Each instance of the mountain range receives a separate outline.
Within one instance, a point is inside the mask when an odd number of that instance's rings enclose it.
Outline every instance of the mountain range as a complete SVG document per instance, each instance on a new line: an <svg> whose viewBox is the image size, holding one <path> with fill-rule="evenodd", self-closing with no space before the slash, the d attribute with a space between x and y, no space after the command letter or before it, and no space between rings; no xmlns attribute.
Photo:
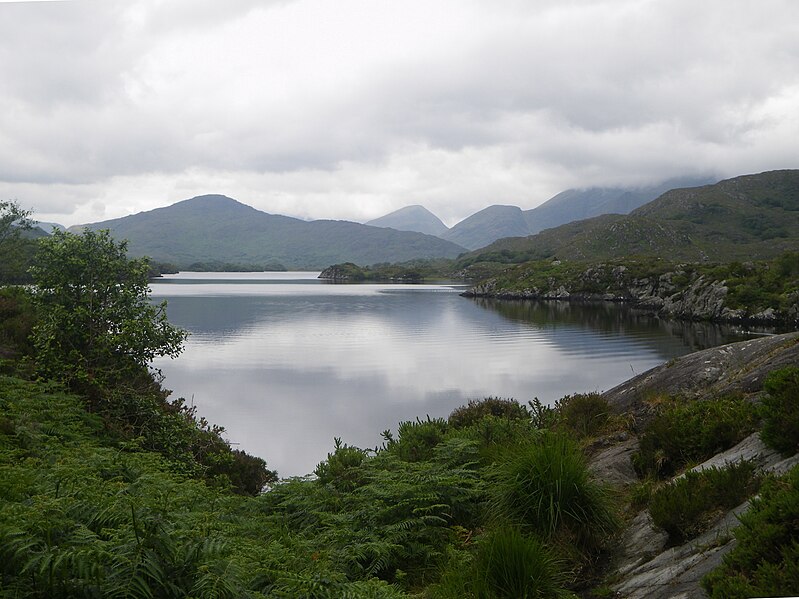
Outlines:
<svg viewBox="0 0 799 599"><path fill-rule="evenodd" d="M459 263L518 261L553 257L582 260L635 255L652 255L689 260L719 260L767 258L795 247L799 234L799 170L783 170L739 177L714 184L671 189L650 202L643 201L669 184L642 189L600 188L564 191L535 209L523 210L517 206L493 205L474 214L449 229L423 206L410 206L365 224L327 220L308 221L262 212L223 195L204 195L146 212L73 228L110 229L115 237L128 240L131 255L147 255L159 262L171 263L180 269L220 269L224 266L320 270L332 264L351 262L361 266L433 258L460 258ZM583 218L585 214L614 209L617 213ZM403 229L422 229L438 235Z"/></svg>
<svg viewBox="0 0 799 599"><path fill-rule="evenodd" d="M305 221L294 218L266 213L222 195L204 195L179 202L170 206L107 221L77 226L71 229L109 229L116 238L128 240L128 248L131 255L149 255L154 261L171 263L181 269L212 268L225 264L262 266L266 269L284 268L316 270L338 262L352 262L364 265L386 262L396 262L422 258L453 258L465 251L463 247L431 235L370 226L352 222L327 220Z"/></svg>
<svg viewBox="0 0 799 599"><path fill-rule="evenodd" d="M407 231L415 231L435 235L472 250L484 247L496 240L508 237L527 236L544 230L571 222L605 214L627 214L671 189L697 186L716 182L706 178L673 178L657 185L641 187L595 187L584 189L572 189L562 192L535 208L527 210L508 205L493 205L477 212L459 222L451 228L447 228L441 220L422 206L409 206L368 222L367 224Z"/></svg>
<svg viewBox="0 0 799 599"><path fill-rule="evenodd" d="M664 257L675 260L723 262L733 260L751 260L771 258L787 251L796 251L799 238L799 170L780 170L733 178L710 185L670 190L626 215L609 214L568 223L530 236L501 239L483 248L461 257L461 261L470 262L503 259L516 262L530 259L559 258L574 260L600 260L635 255Z"/></svg>

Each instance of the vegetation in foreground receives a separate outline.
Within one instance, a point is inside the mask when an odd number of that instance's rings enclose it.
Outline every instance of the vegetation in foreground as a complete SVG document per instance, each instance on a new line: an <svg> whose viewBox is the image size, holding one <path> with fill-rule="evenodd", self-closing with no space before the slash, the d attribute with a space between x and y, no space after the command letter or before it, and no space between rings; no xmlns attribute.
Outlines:
<svg viewBox="0 0 799 599"><path fill-rule="evenodd" d="M220 433L162 390L145 367L151 356L178 354L183 334L163 320L159 308L146 302L146 263L126 260L123 247L103 233L54 235L37 261L35 294L18 288L2 290L0 419L0 597L468 597L495 598L587 595L603 578L603 560L620 526L622 499L589 476L585 453L595 438L627 426L597 394L567 396L553 407L492 398L461 407L448 418L402 422L377 450L364 450L339 442L311 477L276 483L263 461L229 449ZM706 587L718 597L791 587L797 566L793 522L780 519L799 499L795 476L766 482L752 517L761 519L741 532L740 551L724 562L728 576L707 578ZM755 405L731 398L687 407L674 400L661 401L662 418L641 433L652 435L653 477L663 475L661 454L675 472L756 428ZM715 502L697 507L695 520L677 525L677 539L695 535L718 507L730 505L727 491L748 478L744 465L737 471L686 477L690 491L653 490L647 502L657 514L658 505L695 505L697 496L712 496ZM771 375L760 415L766 423L777 424L799 392L799 377L790 369ZM662 441L675 431L676 414L690 424L683 440L692 453L672 457ZM795 431L789 427L776 433L777 443L796 448Z"/></svg>

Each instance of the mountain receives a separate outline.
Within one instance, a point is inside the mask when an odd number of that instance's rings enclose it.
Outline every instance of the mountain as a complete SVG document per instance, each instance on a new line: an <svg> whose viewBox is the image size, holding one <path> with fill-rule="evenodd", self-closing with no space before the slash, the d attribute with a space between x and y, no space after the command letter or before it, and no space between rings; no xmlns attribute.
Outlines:
<svg viewBox="0 0 799 599"><path fill-rule="evenodd" d="M655 199L667 191L678 188L692 187L714 183L715 180L704 178L674 178L657 185L635 188L613 187L594 187L586 189L570 189L562 192L535 208L523 212L528 226L528 234L534 234L543 230L571 222L605 214L627 214L639 207Z"/></svg>
<svg viewBox="0 0 799 599"><path fill-rule="evenodd" d="M421 258L456 257L465 248L430 235L369 226L346 221L319 220L310 222L285 216L267 214L223 195L205 195L179 202L170 206L120 218L71 228L110 229L115 238L128 240L131 256L147 255L157 261L173 263L183 270L195 263L218 264L264 265L278 263L290 269L321 269L333 263L348 262L364 265L385 262L398 262Z"/></svg>
<svg viewBox="0 0 799 599"><path fill-rule="evenodd" d="M391 228L402 231L413 231L430 235L441 236L448 231L448 227L435 215L421 205L410 205L373 220L367 222L366 225L380 227Z"/></svg>
<svg viewBox="0 0 799 599"><path fill-rule="evenodd" d="M472 215L458 223L441 236L442 238L473 250L487 245L500 238L530 234L529 233L523 212L519 207L504 205L492 205Z"/></svg>
<svg viewBox="0 0 799 599"><path fill-rule="evenodd" d="M49 235L51 234L53 229L56 229L61 231L65 231L66 227L58 223L38 221L36 221L35 226L41 229Z"/></svg>
<svg viewBox="0 0 799 599"><path fill-rule="evenodd" d="M739 177L704 186L671 190L627 215L604 215L559 226L531 236L503 239L463 257L463 261L496 260L499 255L514 261L554 257L576 260L597 260L634 255L660 256L680 260L722 261L765 259L799 248L799 170L780 170Z"/></svg>
<svg viewBox="0 0 799 599"><path fill-rule="evenodd" d="M665 192L675 188L702 185L712 182L708 179L688 178L675 178L656 185L637 188L613 187L596 187L585 189L570 189L560 193L536 208L523 210L515 206L499 205L491 206L472 215L445 232L431 233L473 250L483 247L501 238L532 235L546 229L604 214L627 214L642 205L655 199ZM367 224L377 224L373 221ZM394 225L380 225L399 227Z"/></svg>

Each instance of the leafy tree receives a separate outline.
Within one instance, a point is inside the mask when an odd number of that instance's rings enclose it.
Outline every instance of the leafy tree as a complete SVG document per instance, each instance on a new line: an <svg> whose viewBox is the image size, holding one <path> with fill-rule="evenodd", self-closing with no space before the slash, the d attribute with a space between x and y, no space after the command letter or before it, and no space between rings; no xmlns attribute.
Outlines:
<svg viewBox="0 0 799 599"><path fill-rule="evenodd" d="M0 201L0 282L17 282L24 277L24 266L27 247L31 242L22 238L20 233L32 229L33 221L29 218L31 212L21 208L16 201Z"/></svg>
<svg viewBox="0 0 799 599"><path fill-rule="evenodd" d="M31 271L36 286L35 297L41 308L41 317L33 331L33 342L37 352L38 365L42 373L71 384L94 386L116 380L144 370L156 356L177 357L187 334L167 322L164 302L156 306L149 302L148 273L148 259L128 259L126 255L127 242L115 242L107 230L97 231L85 230L81 235L56 230L50 238L42 239Z"/></svg>
<svg viewBox="0 0 799 599"><path fill-rule="evenodd" d="M18 238L21 231L28 230L32 227L33 221L29 218L32 212L22 209L16 201L0 201L0 244L4 244L9 240Z"/></svg>

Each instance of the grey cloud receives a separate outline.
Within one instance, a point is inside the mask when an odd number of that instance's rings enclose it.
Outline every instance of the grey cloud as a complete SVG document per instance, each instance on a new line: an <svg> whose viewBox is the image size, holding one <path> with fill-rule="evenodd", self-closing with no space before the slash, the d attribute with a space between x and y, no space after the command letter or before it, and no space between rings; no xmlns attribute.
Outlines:
<svg viewBox="0 0 799 599"><path fill-rule="evenodd" d="M791 1L675 3L616 1L601 2L438 2L397 5L375 2L355 9L344 1L333 10L316 0L286 2L170 0L0 4L0 179L9 193L25 184L66 185L79 197L117 178L159 180L199 173L197 181L211 180L221 172L256 182L259 175L294 173L357 195L359 179L372 202L395 207L432 196L448 215L493 201L510 202L527 188L531 197L570 186L657 179L694 172L748 170L747 165L787 166L797 154L797 121L787 121L799 82L799 4ZM335 195L290 188L270 190L309 207ZM470 189L453 182L469 160L483 176L484 186L469 177ZM438 173L424 161L445 155ZM296 178L266 177L279 185ZM366 176L384 169L386 176Z"/></svg>

